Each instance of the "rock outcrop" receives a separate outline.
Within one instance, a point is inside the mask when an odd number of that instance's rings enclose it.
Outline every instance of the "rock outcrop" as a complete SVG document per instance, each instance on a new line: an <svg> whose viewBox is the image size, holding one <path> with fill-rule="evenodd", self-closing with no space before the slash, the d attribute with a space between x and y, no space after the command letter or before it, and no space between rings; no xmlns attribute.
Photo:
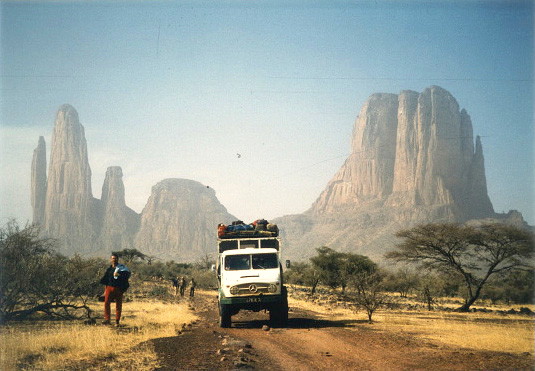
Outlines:
<svg viewBox="0 0 535 371"><path fill-rule="evenodd" d="M519 225L525 224L520 213L496 214L488 196L481 139L477 137L474 144L471 118L450 93L439 87L433 86L420 93L405 90L399 94L374 94L365 103L356 120L351 141L351 154L311 207L303 214L285 216L271 221L279 225L286 257L302 261L315 254L315 248L326 245L335 249L366 255L375 260L382 260L384 253L396 243L395 232L421 223L438 222L479 222L498 219ZM197 260L214 252L217 224L236 220L217 199L214 190L195 181L183 179L167 179L156 184L141 216L126 206L122 169L116 165L107 169L100 200L93 197L91 189L91 176L84 130L73 107L64 104L58 111L52 142L48 178L46 172L46 151L44 139L40 138L32 161L32 202L35 223L41 224L46 235L60 241L60 251L66 254L107 255L110 251L134 248L149 256L182 262Z"/></svg>
<svg viewBox="0 0 535 371"><path fill-rule="evenodd" d="M458 104L451 94L442 88L434 86L427 89L421 94L411 91L404 91L400 95L388 94L373 94L364 105L355 124L350 156L308 212L314 215L344 211L355 211L364 205L392 207L448 206L452 218L459 220L490 216L494 212L487 193L481 143L478 138L476 153L474 149L471 119L465 110L460 111Z"/></svg>
<svg viewBox="0 0 535 371"><path fill-rule="evenodd" d="M134 244L134 237L139 228L140 222L140 215L125 205L125 191L124 184L122 179L123 175L121 167L114 166L107 169L102 189L102 194L101 199L103 215L102 214L101 239L101 247L106 251L116 251L133 248Z"/></svg>
<svg viewBox="0 0 535 371"><path fill-rule="evenodd" d="M62 243L62 251L66 253L82 252L86 253L92 250L92 242L99 238L98 217L100 206L99 201L92 197L91 182L91 171L88 160L87 147L84 130L79 121L78 114L72 106L63 104L58 111L52 138L51 153L48 174L44 226L44 230L47 235L59 239Z"/></svg>
<svg viewBox="0 0 535 371"><path fill-rule="evenodd" d="M351 146L351 154L309 210L302 216L288 216L277 220L288 243L291 257L300 255L299 247L312 244L316 248L326 244L336 249L356 251L380 260L384 252L395 243L395 231L420 223L437 222L462 222L472 219L497 217L487 194L482 145L478 136L474 150L472 122L466 110L460 110L458 103L450 93L440 87L432 86L420 94L413 91L404 91L399 94L373 94L363 106L355 123ZM306 226L301 225L298 220L305 220Z"/></svg>
<svg viewBox="0 0 535 371"><path fill-rule="evenodd" d="M46 165L46 144L43 136L39 136L38 145L34 151L33 155L31 173L31 203L33 210L33 223L41 225L44 223L45 217L45 210L47 186Z"/></svg>
<svg viewBox="0 0 535 371"><path fill-rule="evenodd" d="M46 147L44 138L40 137L32 162L32 203L34 214L33 222L41 225L45 236L58 240L58 250L67 255L78 253L93 255L109 254L110 251L133 247L133 239L139 227L140 216L125 205L121 167L112 167L108 171L103 189L103 201L93 197L91 186L91 171L89 163L84 128L80 122L77 111L71 105L62 105L57 112L52 140L48 177L46 173Z"/></svg>
<svg viewBox="0 0 535 371"><path fill-rule="evenodd" d="M32 203L34 214L34 222L41 225L45 236L55 238L59 243L58 250L67 255L77 254L105 256L111 252L135 248L148 255L159 258L180 261L193 261L212 252L215 245L217 223L235 220L218 201L213 190L197 182L183 179L167 179L155 185L142 216L126 206L122 169L118 166L108 167L102 189L101 199L93 198L91 187L91 170L89 164L84 128L80 122L76 111L71 105L62 105L58 111L53 132L48 178L46 172L46 145L43 137L39 138L38 146L35 150L32 165Z"/></svg>
<svg viewBox="0 0 535 371"><path fill-rule="evenodd" d="M146 254L164 259L177 259L193 261L208 254L213 254L216 243L216 228L219 223L236 220L217 199L214 190L195 181L184 179L166 179L153 186L150 197L142 213L141 227L135 241L136 248Z"/></svg>

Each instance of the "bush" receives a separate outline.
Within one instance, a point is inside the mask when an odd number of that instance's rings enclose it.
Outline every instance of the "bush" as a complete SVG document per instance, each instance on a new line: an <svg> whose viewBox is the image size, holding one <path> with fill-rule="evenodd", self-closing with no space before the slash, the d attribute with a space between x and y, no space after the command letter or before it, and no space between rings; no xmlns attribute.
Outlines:
<svg viewBox="0 0 535 371"><path fill-rule="evenodd" d="M101 264L101 260L84 260L77 256L69 259L55 252L53 240L39 237L39 228L33 225L22 228L14 221L10 221L0 229L0 320L5 321L19 319L24 319L36 313L42 313L50 317L71 318L76 318L82 315L90 316L90 309L85 303L98 292L98 271L96 264Z"/></svg>

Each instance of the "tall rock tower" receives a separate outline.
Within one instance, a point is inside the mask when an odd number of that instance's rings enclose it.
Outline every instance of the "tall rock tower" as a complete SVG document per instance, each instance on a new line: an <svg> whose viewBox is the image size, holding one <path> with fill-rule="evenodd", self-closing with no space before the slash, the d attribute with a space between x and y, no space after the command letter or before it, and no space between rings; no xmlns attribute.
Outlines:
<svg viewBox="0 0 535 371"><path fill-rule="evenodd" d="M103 213L101 231L101 247L107 251L115 251L134 248L134 237L139 227L140 216L125 205L125 190L122 178L123 174L120 166L114 166L107 169L102 189L102 194L101 198Z"/></svg>
<svg viewBox="0 0 535 371"><path fill-rule="evenodd" d="M440 87L432 86L420 94L412 91L404 91L400 95L388 94L375 94L370 97L361 110L355 124L350 155L346 161L311 208L310 212L317 215L327 213L379 207L417 207L441 209L442 216L459 221L471 218L490 217L494 212L487 193L481 144L479 139L474 153L472 125L469 115L463 110L459 110L459 105L451 94Z"/></svg>
<svg viewBox="0 0 535 371"><path fill-rule="evenodd" d="M47 187L46 164L46 146L44 137L40 136L38 141L38 145L34 151L33 155L31 173L31 203L33 210L33 223L41 225L44 223L45 217L45 211Z"/></svg>
<svg viewBox="0 0 535 371"><path fill-rule="evenodd" d="M64 253L79 252L86 252L92 250L92 242L98 238L98 216L100 209L99 201L93 198L91 187L91 172L88 160L87 147L83 126L80 124L77 111L71 105L63 105L58 110L52 139L51 154L48 175L44 224L44 230L47 235L57 238L62 242L62 249Z"/></svg>
<svg viewBox="0 0 535 371"><path fill-rule="evenodd" d="M397 96L393 94L374 94L363 106L355 123L351 147L351 153L340 170L334 176L316 202L313 207L313 212L317 214L326 213L343 210L353 209L359 205L382 198L392 193L394 162L395 158L398 102Z"/></svg>
<svg viewBox="0 0 535 371"><path fill-rule="evenodd" d="M280 226L287 245L288 256L303 257L302 246L331 246L338 249L356 252L382 260L382 253L396 242L395 232L421 223L440 222L463 222L471 219L492 218L496 216L487 193L482 146L479 138L474 142L471 118L449 92L437 86L432 86L419 93L412 91L403 91L399 94L374 94L365 102L355 122L351 145L351 154L311 207L304 215L288 216L274 220Z"/></svg>

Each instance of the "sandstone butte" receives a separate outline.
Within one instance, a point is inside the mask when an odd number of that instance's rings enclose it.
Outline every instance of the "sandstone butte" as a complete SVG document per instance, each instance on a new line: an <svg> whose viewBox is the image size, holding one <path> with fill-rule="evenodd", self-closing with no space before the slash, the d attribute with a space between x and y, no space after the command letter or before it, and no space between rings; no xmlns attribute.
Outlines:
<svg viewBox="0 0 535 371"><path fill-rule="evenodd" d="M488 196L482 144L479 136L474 139L471 118L448 91L434 85L421 92L403 91L399 94L374 94L365 102L355 122L351 143L351 154L310 208L302 214L288 215L272 220L280 226L286 257L300 261L315 254L315 248L326 245L340 251L347 251L366 255L377 261L396 243L395 231L421 223L436 222L480 222L484 220L496 220L527 226L519 212L511 211L506 214L496 214ZM133 247L150 256L178 261L194 261L211 253L215 244L217 223L236 220L217 199L214 190L193 180L181 179L165 179L155 185L141 215L126 206L122 169L117 165L107 169L100 200L93 197L84 128L80 122L76 111L71 105L62 105L58 111L53 132L48 177L46 169L46 144L41 136L33 155L31 194L34 223L42 225L44 235L58 239L61 252L67 255L78 253L105 257L110 251Z"/></svg>

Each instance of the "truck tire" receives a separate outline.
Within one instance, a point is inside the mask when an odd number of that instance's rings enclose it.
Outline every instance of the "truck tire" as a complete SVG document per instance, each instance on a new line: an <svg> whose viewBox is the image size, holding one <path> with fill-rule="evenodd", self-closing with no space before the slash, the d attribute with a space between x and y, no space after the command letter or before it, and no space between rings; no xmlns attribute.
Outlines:
<svg viewBox="0 0 535 371"><path fill-rule="evenodd" d="M219 306L219 324L221 328L227 328L231 327L231 309L229 305L221 304Z"/></svg>
<svg viewBox="0 0 535 371"><path fill-rule="evenodd" d="M282 303L280 307L272 308L269 313L270 315L270 321L272 326L275 327L286 327L288 323L288 306L283 304Z"/></svg>
<svg viewBox="0 0 535 371"><path fill-rule="evenodd" d="M282 292L283 297L282 302L278 305L270 309L269 313L271 325L274 327L287 327L288 323L288 313L289 309L287 295L287 291L285 287L283 287Z"/></svg>

